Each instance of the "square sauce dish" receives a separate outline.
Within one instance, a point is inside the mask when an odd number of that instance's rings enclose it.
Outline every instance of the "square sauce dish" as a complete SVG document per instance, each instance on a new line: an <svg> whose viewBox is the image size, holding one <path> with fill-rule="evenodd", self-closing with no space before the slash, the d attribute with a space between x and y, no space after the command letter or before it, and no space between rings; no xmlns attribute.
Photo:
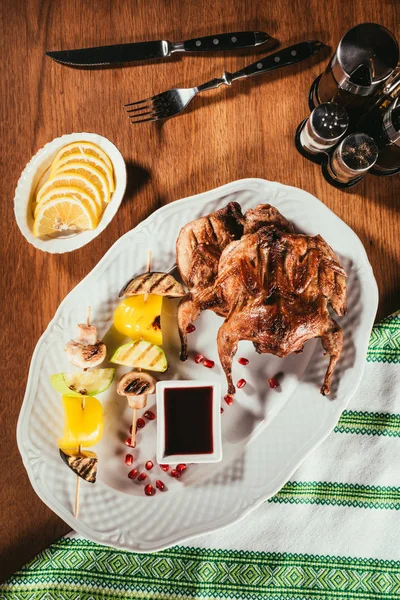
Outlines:
<svg viewBox="0 0 400 600"><path fill-rule="evenodd" d="M222 460L221 422L221 391L220 384L213 381L193 380L183 381L172 380L158 382L156 387L157 403L157 460L159 464L196 463L214 463Z"/></svg>

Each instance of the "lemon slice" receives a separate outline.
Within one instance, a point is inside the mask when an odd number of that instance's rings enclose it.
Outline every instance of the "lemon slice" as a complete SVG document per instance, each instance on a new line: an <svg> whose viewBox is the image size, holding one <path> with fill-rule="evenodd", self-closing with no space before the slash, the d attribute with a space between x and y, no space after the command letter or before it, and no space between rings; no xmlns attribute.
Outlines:
<svg viewBox="0 0 400 600"><path fill-rule="evenodd" d="M72 162L61 165L57 168L56 172L51 175L49 180L51 180L57 175L66 174L64 175L72 176L76 174L81 175L88 179L92 184L96 186L100 193L103 199L107 204L110 200L110 190L106 178L100 170L88 163Z"/></svg>
<svg viewBox="0 0 400 600"><path fill-rule="evenodd" d="M50 173L50 177L63 166L70 163L77 163L77 162L85 164L89 163L93 166L103 174L107 181L110 192L114 192L115 188L114 182L113 171L102 159L100 159L93 155L87 154L71 154L63 157L58 161L52 164Z"/></svg>
<svg viewBox="0 0 400 600"><path fill-rule="evenodd" d="M102 211L103 207L102 197L97 187L86 177L80 174L70 174L70 175L62 173L63 174L57 174L51 179L47 180L45 184L40 189L37 194L36 201L36 209L43 204L43 200L50 191L60 188L76 188L88 195L95 201L99 212Z"/></svg>
<svg viewBox="0 0 400 600"><path fill-rule="evenodd" d="M54 199L66 197L70 197L79 201L85 201L89 204L94 215L99 218L102 209L100 205L88 194L82 190L78 188L70 186L72 187L54 187L47 190L41 197L40 204L36 204L34 211L34 217L36 217L41 205L45 203Z"/></svg>
<svg viewBox="0 0 400 600"><path fill-rule="evenodd" d="M40 237L52 234L56 232L71 231L79 231L93 229L97 226L97 220L95 216L92 212L90 206L83 201L79 201L71 198L59 198L47 202L41 205L34 222L33 232L36 237Z"/></svg>
<svg viewBox="0 0 400 600"><path fill-rule="evenodd" d="M64 158L71 155L90 156L94 156L104 161L105 165L106 163L110 169L113 170L113 166L111 161L107 154L98 146L90 142L81 142L77 141L79 142L74 142L61 148L53 160L53 164L60 162Z"/></svg>

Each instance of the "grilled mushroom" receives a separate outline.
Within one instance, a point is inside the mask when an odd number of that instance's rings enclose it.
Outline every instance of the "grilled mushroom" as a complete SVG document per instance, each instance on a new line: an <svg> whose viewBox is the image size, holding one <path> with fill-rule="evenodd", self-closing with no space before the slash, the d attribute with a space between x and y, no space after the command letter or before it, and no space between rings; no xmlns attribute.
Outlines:
<svg viewBox="0 0 400 600"><path fill-rule="evenodd" d="M171 298L176 297L182 297L186 295L186 293L181 283L178 282L171 274L159 272L146 272L131 279L122 289L119 294L119 297L147 294L153 294L162 296L166 296Z"/></svg>
<svg viewBox="0 0 400 600"><path fill-rule="evenodd" d="M75 366L84 369L97 366L105 360L106 356L106 345L97 339L97 328L91 325L79 324L78 327L78 338L69 341L66 346L65 349L69 359Z"/></svg>
<svg viewBox="0 0 400 600"><path fill-rule="evenodd" d="M126 396L129 404L133 408L139 409L145 407L147 400L147 395L155 392L156 380L149 373L144 372L133 371L122 376L117 387L117 392L119 395Z"/></svg>
<svg viewBox="0 0 400 600"><path fill-rule="evenodd" d="M78 476L90 483L96 483L97 467L98 460L97 456L94 452L84 451L71 454L61 449L59 451L62 459L73 472Z"/></svg>

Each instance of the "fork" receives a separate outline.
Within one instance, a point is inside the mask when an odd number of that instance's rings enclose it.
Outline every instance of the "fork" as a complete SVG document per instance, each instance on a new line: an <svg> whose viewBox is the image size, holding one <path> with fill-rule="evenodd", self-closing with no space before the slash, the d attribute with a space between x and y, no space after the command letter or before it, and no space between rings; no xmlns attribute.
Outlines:
<svg viewBox="0 0 400 600"><path fill-rule="evenodd" d="M169 90L149 98L124 105L132 123L136 123L159 120L173 117L182 112L195 97L199 93L225 85L229 86L235 81L296 63L309 58L324 46L323 42L315 41L307 41L290 46L272 54L234 73L224 72L222 77L213 79L196 87L190 88L177 88Z"/></svg>

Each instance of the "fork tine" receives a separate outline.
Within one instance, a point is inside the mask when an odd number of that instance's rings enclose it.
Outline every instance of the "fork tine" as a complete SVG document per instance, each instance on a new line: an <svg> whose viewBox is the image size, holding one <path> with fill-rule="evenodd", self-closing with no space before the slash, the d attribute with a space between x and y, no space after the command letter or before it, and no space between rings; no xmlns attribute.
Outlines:
<svg viewBox="0 0 400 600"><path fill-rule="evenodd" d="M149 97L135 102L129 103L124 105L125 109L127 107L136 105L146 103L152 101L154 97Z"/></svg>
<svg viewBox="0 0 400 600"><path fill-rule="evenodd" d="M132 119L140 118L148 115L157 116L158 116L159 113L156 111L152 109L145 112L138 113L133 115L129 115L129 118Z"/></svg>
<svg viewBox="0 0 400 600"><path fill-rule="evenodd" d="M149 109L153 107L155 105L152 103L148 104L145 104L141 105L136 108L126 109L126 112L129 114L137 112L143 110Z"/></svg>
<svg viewBox="0 0 400 600"><path fill-rule="evenodd" d="M151 121L156 121L161 119L166 117L164 117L157 115L157 116L144 119L139 119L131 118L130 120L131 124L133 124Z"/></svg>

